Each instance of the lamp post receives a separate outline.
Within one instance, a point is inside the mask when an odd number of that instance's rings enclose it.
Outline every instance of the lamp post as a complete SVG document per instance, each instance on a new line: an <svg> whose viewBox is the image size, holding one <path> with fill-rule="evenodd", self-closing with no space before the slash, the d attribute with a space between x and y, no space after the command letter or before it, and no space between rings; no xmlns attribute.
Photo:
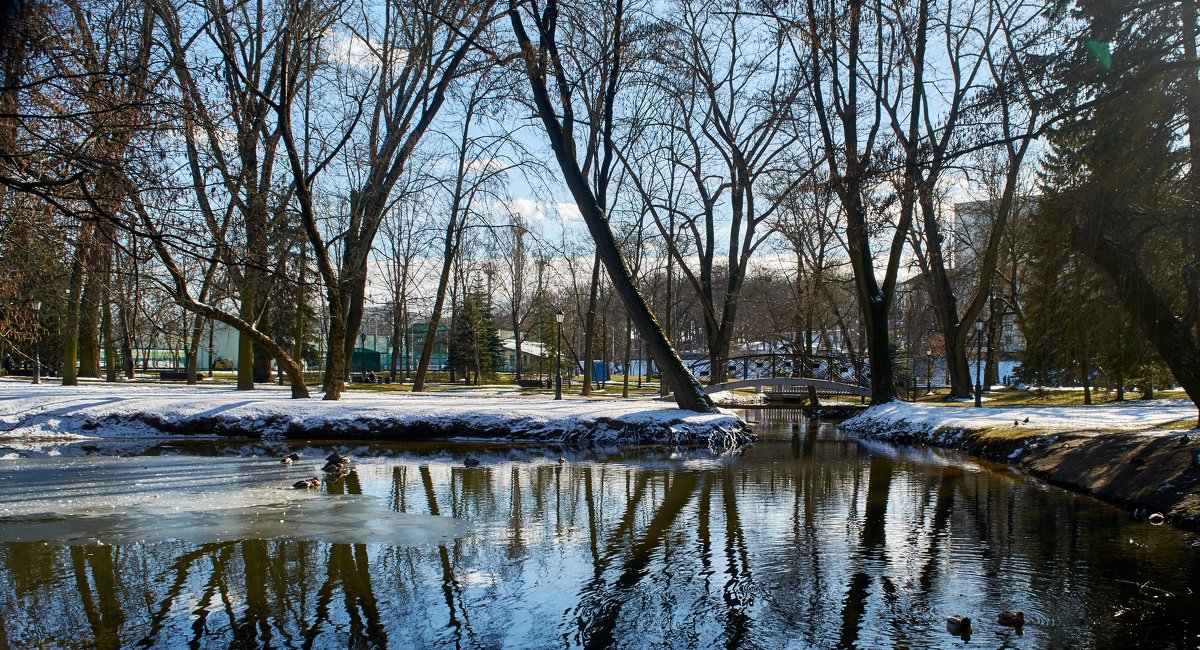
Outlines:
<svg viewBox="0 0 1200 650"><path fill-rule="evenodd" d="M557 342L555 351L556 355L555 363L556 363L555 395L554 400L562 400L561 352L562 330L562 324L565 316L561 308L555 314L555 318L557 325Z"/></svg>
<svg viewBox="0 0 1200 650"><path fill-rule="evenodd" d="M35 341L34 362L34 374L32 384L40 384L40 337L37 336L37 317L40 311L41 305L40 301L34 300L31 305L35 315L34 330Z"/></svg>
<svg viewBox="0 0 1200 650"><path fill-rule="evenodd" d="M637 388L642 390L643 376L645 375L646 363L642 357L644 356L644 346L639 338L638 342L639 344L635 349L637 350L638 372Z"/></svg>
<svg viewBox="0 0 1200 650"><path fill-rule="evenodd" d="M974 406L978 408L982 406L981 401L982 392L981 377L982 337L983 323L982 319L975 320L975 328L977 340L977 348L975 394Z"/></svg>

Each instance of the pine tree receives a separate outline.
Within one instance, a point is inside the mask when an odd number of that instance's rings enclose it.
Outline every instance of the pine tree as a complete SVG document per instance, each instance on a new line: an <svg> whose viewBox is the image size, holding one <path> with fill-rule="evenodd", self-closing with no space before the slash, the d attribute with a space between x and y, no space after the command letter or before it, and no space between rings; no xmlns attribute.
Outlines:
<svg viewBox="0 0 1200 650"><path fill-rule="evenodd" d="M494 376L497 368L503 364L503 348L492 312L490 298L482 286L477 283L465 292L456 312L451 335L448 364L452 370L461 372L469 383L479 384L482 378Z"/></svg>

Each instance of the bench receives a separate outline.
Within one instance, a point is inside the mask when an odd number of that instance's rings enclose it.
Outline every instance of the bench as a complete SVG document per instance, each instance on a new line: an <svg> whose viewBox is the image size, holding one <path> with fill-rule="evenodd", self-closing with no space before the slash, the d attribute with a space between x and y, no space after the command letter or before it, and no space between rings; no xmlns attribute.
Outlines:
<svg viewBox="0 0 1200 650"><path fill-rule="evenodd" d="M516 382L522 388L550 388L552 384L551 380L547 379L546 380L530 379L522 379Z"/></svg>
<svg viewBox="0 0 1200 650"><path fill-rule="evenodd" d="M187 381L188 377L188 373L185 371L169 370L163 370L158 373L158 377L160 381ZM197 371L197 380L203 380L204 376Z"/></svg>

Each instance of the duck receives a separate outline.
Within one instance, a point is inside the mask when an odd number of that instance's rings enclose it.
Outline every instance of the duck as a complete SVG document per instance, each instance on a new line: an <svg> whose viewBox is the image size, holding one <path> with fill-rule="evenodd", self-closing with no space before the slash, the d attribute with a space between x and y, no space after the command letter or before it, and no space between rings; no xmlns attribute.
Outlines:
<svg viewBox="0 0 1200 650"><path fill-rule="evenodd" d="M325 460L332 464L345 465L349 463L350 461L349 457L341 455L335 452L327 456Z"/></svg>
<svg viewBox="0 0 1200 650"><path fill-rule="evenodd" d="M328 462L322 469L323 472L330 473L339 474L347 470L346 465L332 462Z"/></svg>
<svg viewBox="0 0 1200 650"><path fill-rule="evenodd" d="M293 489L316 489L320 487L321 482L318 477L311 477L313 478L304 479L293 484Z"/></svg>
<svg viewBox="0 0 1200 650"><path fill-rule="evenodd" d="M286 457L280 460L281 464L286 465L284 466L290 465L294 462L293 461L290 457Z"/></svg>
<svg viewBox="0 0 1200 650"><path fill-rule="evenodd" d="M465 467L475 467L480 465L480 461L477 459L468 456L465 458L463 463Z"/></svg>
<svg viewBox="0 0 1200 650"><path fill-rule="evenodd" d="M286 458L294 462L300 460L301 458L300 454L296 452L291 452Z"/></svg>
<svg viewBox="0 0 1200 650"><path fill-rule="evenodd" d="M1004 611L999 612L997 622L1002 625L1021 628L1023 626L1025 621L1023 612L1017 611L1004 610Z"/></svg>
<svg viewBox="0 0 1200 650"><path fill-rule="evenodd" d="M965 616L957 615L953 615L946 618L946 627L949 632L956 635L961 635L970 634L972 627L970 618Z"/></svg>
<svg viewBox="0 0 1200 650"><path fill-rule="evenodd" d="M563 465L565 465L567 461L566 460L565 458L560 456L558 460L558 464Z"/></svg>

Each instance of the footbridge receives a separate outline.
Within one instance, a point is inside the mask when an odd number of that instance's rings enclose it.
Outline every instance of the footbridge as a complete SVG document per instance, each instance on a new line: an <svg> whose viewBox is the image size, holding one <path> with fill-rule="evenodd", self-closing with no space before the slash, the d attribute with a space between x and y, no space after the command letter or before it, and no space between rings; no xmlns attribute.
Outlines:
<svg viewBox="0 0 1200 650"><path fill-rule="evenodd" d="M814 378L796 377L768 377L762 378L735 380L707 386L705 390L708 394L739 389L753 389L773 400L803 400L814 396L819 397L848 396L870 397L870 388L842 382Z"/></svg>

